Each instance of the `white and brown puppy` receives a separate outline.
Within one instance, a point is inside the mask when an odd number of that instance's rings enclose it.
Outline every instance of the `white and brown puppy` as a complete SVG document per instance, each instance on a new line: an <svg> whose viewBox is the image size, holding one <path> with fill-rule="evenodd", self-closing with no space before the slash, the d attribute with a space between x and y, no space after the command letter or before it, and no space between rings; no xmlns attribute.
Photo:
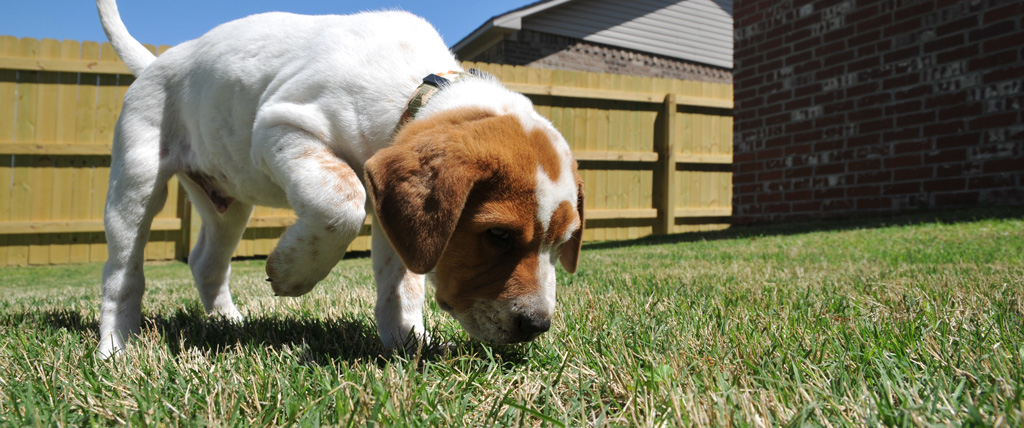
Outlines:
<svg viewBox="0 0 1024 428"><path fill-rule="evenodd" d="M267 260L266 272L277 295L303 295L328 274L360 230L368 210L375 215L372 242L373 267L378 291L376 314L381 340L388 347L400 346L409 337L427 340L423 324L424 273L435 273L438 305L453 315L471 335L487 342L506 343L530 340L548 329L555 307L555 264L558 259L569 273L576 270L584 218L582 185L566 142L553 126L535 112L530 101L486 77L466 77L443 83L425 103L416 98L425 75L461 69L435 30L426 21L405 12L381 12L342 16L304 16L282 13L260 14L221 25L200 38L178 45L156 58L126 31L113 0L97 0L101 21L110 41L137 78L125 96L123 111L115 130L110 185L105 215L109 258L104 270L99 355L116 353L140 327L144 249L153 217L165 203L168 179L177 174L204 223L188 261L207 312L241 320L229 290L230 260L255 205L293 208L298 216Z"/></svg>

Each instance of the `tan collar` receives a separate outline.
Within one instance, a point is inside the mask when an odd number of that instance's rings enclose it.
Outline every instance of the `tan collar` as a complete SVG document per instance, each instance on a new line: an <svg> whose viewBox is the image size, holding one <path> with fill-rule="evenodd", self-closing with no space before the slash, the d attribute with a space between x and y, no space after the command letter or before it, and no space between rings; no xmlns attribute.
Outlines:
<svg viewBox="0 0 1024 428"><path fill-rule="evenodd" d="M414 119L421 108L428 102L431 97L445 87L455 82L466 78L478 76L479 71L471 69L467 72L451 71L435 74L431 74L425 77L422 84L418 86L409 100L399 122L399 128Z"/></svg>

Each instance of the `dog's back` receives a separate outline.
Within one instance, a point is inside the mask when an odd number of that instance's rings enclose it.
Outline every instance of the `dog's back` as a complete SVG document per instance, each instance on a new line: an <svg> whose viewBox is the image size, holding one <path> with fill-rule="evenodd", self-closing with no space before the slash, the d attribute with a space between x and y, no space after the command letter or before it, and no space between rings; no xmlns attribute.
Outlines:
<svg viewBox="0 0 1024 428"><path fill-rule="evenodd" d="M220 25L203 36L168 49L143 72L126 97L126 105L146 103L144 110L161 110L172 115L167 118L185 125L172 127L187 130L184 135L164 135L175 142L169 151L185 168L203 171L228 169L224 190L252 203L283 207L282 195L257 190L268 188L263 171L252 171L252 131L254 123L282 122L300 127L319 137L350 165L362 165L369 156L389 143L409 96L420 83L423 76L441 70L459 69L459 65L433 27L420 17L404 12L389 11L345 15L308 16L277 12L255 15ZM133 91L146 95L137 98Z"/></svg>

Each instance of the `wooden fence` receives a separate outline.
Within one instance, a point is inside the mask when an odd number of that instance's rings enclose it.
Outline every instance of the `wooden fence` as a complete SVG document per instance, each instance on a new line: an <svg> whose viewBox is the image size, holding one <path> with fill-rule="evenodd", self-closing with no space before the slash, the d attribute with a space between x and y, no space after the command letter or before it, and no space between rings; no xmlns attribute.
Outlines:
<svg viewBox="0 0 1024 428"><path fill-rule="evenodd" d="M732 85L476 63L464 64L496 75L512 89L526 94L565 136L578 159L587 192L587 241L630 239L655 234L727 228L731 213ZM97 262L106 260L102 217L109 173L112 132L126 90L133 78L107 43L43 40L2 36L0 40L0 266ZM155 220L146 256L150 260L183 259L197 237L199 220L177 182L172 181L167 205ZM257 207L235 256L262 256L270 253L283 229L293 222L291 211ZM353 251L369 250L368 227L349 249Z"/></svg>

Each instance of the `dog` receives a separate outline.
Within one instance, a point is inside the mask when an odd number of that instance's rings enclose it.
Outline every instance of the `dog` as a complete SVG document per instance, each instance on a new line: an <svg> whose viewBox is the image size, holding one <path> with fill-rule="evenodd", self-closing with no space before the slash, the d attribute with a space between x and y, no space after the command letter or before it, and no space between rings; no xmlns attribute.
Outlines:
<svg viewBox="0 0 1024 428"><path fill-rule="evenodd" d="M433 279L438 307L454 316L470 336L489 343L528 342L549 329L555 306L556 262L571 274L577 269L584 225L584 189L568 144L551 123L536 112L528 98L508 90L492 77L464 71L429 22L406 12L388 11L341 16L306 16L284 13L260 14L223 24L197 39L180 44L155 57L127 32L114 0L96 0L102 25L115 50L137 78L127 92L114 134L110 180L104 218L109 257L104 267L98 356L106 357L124 349L126 341L140 332L144 253L152 219L165 203L169 178L177 176L202 219L202 228L187 260L207 314L242 321L229 289L230 260L255 205L293 208L297 217L266 260L266 272L273 291L282 297L306 294L337 264L369 215L373 215L371 244L373 273L377 287L376 319L381 341L387 349L431 340L423 324L424 274Z"/></svg>

